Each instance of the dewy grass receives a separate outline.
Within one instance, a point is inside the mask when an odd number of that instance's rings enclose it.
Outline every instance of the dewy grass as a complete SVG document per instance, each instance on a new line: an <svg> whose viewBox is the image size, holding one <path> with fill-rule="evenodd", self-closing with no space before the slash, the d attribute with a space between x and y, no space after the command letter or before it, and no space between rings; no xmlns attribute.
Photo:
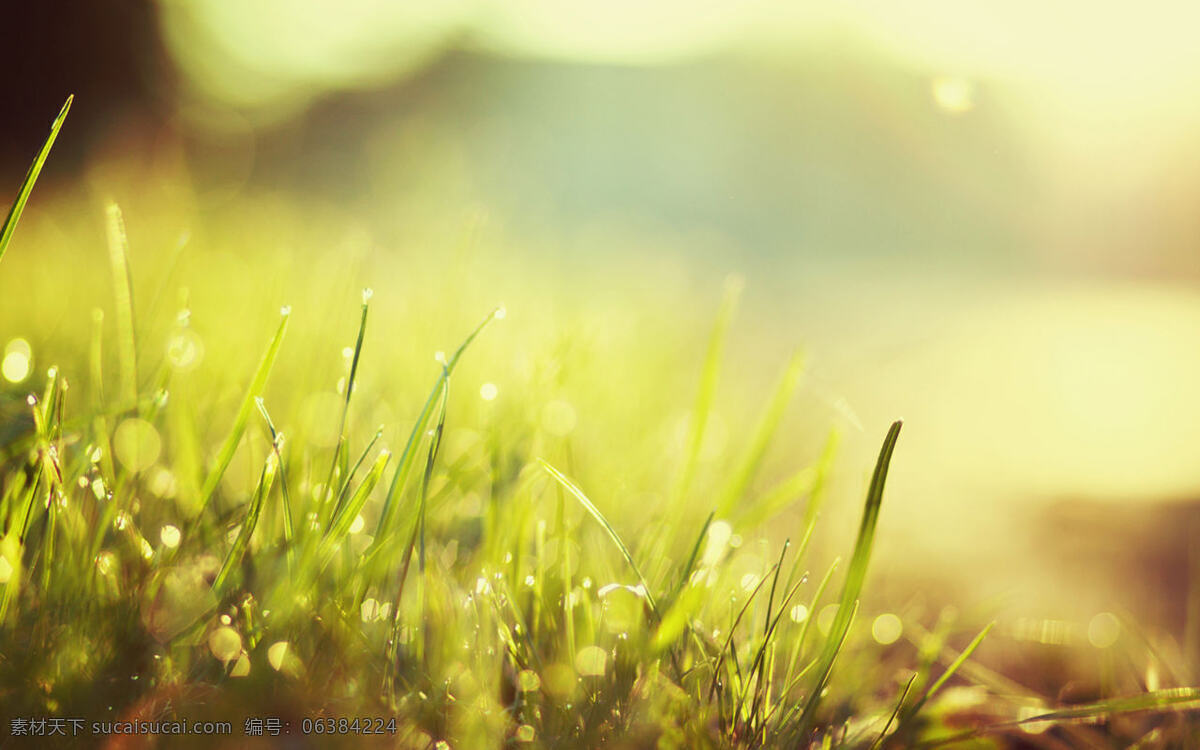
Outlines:
<svg viewBox="0 0 1200 750"><path fill-rule="evenodd" d="M886 648L873 643L858 613L873 612L864 590L899 423L888 430L871 480L849 565L829 562L820 511L835 499L828 480L837 455L835 432L816 456L801 456L780 426L802 384L800 357L791 359L757 419L731 430L741 447L710 460L700 448L717 406L717 383L739 285L728 286L702 360L684 447L670 456L660 442L631 440L627 424L606 433L580 391L611 375L592 365L540 367L537 340L520 327L489 337L464 358L504 307L487 315L449 356L430 363L418 318L389 314L384 293L370 310L373 336L393 323L385 346L365 352L369 301L364 294L350 369L299 352L340 350L256 295L261 327L204 306L165 322L132 317L137 247L128 247L119 213L108 211L117 323L106 332L103 313L64 308L55 315L77 318L82 333L54 368L11 388L27 429L0 454L0 702L5 718L145 716L233 721L283 714L297 721L344 716L384 716L386 747L535 747L896 748L1006 741L1034 730L1072 735L1118 715L1188 711L1200 703L1195 687L1137 690L1111 679L1098 699L1073 707L1036 695L975 663L988 628L963 647L949 617L930 635L914 617L905 642ZM472 400L470 379L510 358L537 374ZM208 341L223 352L218 367L196 368L185 356L200 338L191 321L218 318ZM1195 744L1188 722L1163 720L1124 742ZM2 253L66 112L65 106L4 224ZM984 717L964 726L951 697L961 683L987 694ZM654 436L669 419L654 407L670 395L637 401L635 429ZM1149 641L1121 654L1170 676ZM647 373L617 370L631 391L648 386ZM353 746L363 736L324 734L322 746ZM574 329L566 331L571 345L608 364ZM578 438L545 414L578 416ZM331 397L334 404L326 433L318 418ZM0 280L4 293L20 285L4 268ZM245 349L220 348L244 332Z"/></svg>
<svg viewBox="0 0 1200 750"><path fill-rule="evenodd" d="M291 311L290 307L285 307L280 312L280 321L275 333L260 360L240 405L232 426L219 452L214 466L208 475L201 490L197 505L201 512L208 506L217 487L229 466L247 427L251 415L257 401L261 397L283 341Z"/></svg>

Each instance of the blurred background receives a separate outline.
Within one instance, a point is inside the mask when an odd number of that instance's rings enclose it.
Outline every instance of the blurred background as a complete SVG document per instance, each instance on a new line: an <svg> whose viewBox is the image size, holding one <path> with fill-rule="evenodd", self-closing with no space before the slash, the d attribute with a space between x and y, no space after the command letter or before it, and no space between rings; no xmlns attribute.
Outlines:
<svg viewBox="0 0 1200 750"><path fill-rule="evenodd" d="M1002 596L1013 612L1075 619L1124 608L1149 621L1183 628L1193 530L1200 531L1200 88L1199 5L1161 0L1138 4L910 2L590 2L586 0L451 0L443 3L110 0L24 3L6 10L5 81L0 160L5 191L14 191L64 97L75 92L75 105L5 261L0 343L24 342L38 366L86 346L89 308L109 305L103 204L116 200L125 212L140 299L175 299L175 263L192 275L191 302L256 321L283 301L309 310L314 330L350 337L359 284L398 304L377 345L430 351L502 301L517 322L486 355L502 401L521 387L522 355L560 356L590 346L583 379L559 383L558 398L574 400L569 422L601 456L650 414L670 428L689 407L725 276L745 278L741 310L733 327L709 456L734 451L791 350L806 353L806 380L772 464L777 475L813 458L831 425L843 433L831 523L849 535L872 459L890 419L906 418L881 525L877 590L972 601ZM228 337L254 347L270 326L212 324L208 362ZM614 456L606 468L634 489L639 479ZM5 370L15 389L28 375ZM79 281L63 300L63 278Z"/></svg>

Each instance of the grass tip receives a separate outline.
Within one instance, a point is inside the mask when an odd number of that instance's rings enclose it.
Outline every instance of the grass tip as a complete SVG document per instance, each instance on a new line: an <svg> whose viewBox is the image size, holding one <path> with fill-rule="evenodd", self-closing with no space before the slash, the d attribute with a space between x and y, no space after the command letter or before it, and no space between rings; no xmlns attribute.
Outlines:
<svg viewBox="0 0 1200 750"><path fill-rule="evenodd" d="M362 291L362 301L363 305L366 305L372 297L374 293L372 288L366 286Z"/></svg>

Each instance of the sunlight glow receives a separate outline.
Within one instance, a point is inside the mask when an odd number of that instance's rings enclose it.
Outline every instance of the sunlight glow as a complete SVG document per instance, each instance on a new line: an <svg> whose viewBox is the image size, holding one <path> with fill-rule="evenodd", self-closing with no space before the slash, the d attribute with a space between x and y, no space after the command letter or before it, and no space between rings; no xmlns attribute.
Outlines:
<svg viewBox="0 0 1200 750"><path fill-rule="evenodd" d="M171 548L176 548L179 544L181 540L181 532L176 526L168 524L163 526L160 532L160 538L164 546Z"/></svg>
<svg viewBox="0 0 1200 750"><path fill-rule="evenodd" d="M956 76L939 76L932 81L931 92L934 100L938 107L952 115L961 115L971 110L974 106L974 91L971 82L965 78Z"/></svg>
<svg viewBox="0 0 1200 750"><path fill-rule="evenodd" d="M0 372L6 380L14 384L22 382L28 377L32 368L31 360L32 356L31 349L29 342L21 338L14 338L7 344L2 362L0 362Z"/></svg>
<svg viewBox="0 0 1200 750"><path fill-rule="evenodd" d="M890 645L899 639L903 632L902 622L898 616L892 613L884 613L874 619L871 630L873 639L881 645Z"/></svg>
<svg viewBox="0 0 1200 750"><path fill-rule="evenodd" d="M1088 626L1088 639L1092 646L1101 649L1109 648L1115 644L1120 637L1121 625L1117 616L1110 612L1102 612L1093 617Z"/></svg>

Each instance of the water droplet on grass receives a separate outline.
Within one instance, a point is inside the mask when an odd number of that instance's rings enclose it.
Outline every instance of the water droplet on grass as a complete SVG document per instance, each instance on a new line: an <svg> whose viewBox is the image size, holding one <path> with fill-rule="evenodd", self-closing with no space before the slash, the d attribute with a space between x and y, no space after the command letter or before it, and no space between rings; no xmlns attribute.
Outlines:
<svg viewBox="0 0 1200 750"><path fill-rule="evenodd" d="M223 662L231 661L241 653L242 647L241 637L235 630L227 626L217 628L209 637L208 645L215 658Z"/></svg>
<svg viewBox="0 0 1200 750"><path fill-rule="evenodd" d="M181 533L178 527L168 524L163 526L160 532L160 539L165 547L172 548L176 548L179 544L181 540Z"/></svg>
<svg viewBox="0 0 1200 750"><path fill-rule="evenodd" d="M278 641L270 646L268 650L268 660L273 669L277 671L281 671L285 665L287 657L289 656L289 650L290 646L288 641Z"/></svg>
<svg viewBox="0 0 1200 750"><path fill-rule="evenodd" d="M538 690L541 686L541 679L537 673L531 670L526 669L521 671L518 675L518 683L519 689L523 692L533 692Z"/></svg>

